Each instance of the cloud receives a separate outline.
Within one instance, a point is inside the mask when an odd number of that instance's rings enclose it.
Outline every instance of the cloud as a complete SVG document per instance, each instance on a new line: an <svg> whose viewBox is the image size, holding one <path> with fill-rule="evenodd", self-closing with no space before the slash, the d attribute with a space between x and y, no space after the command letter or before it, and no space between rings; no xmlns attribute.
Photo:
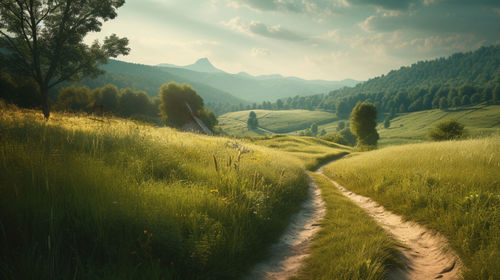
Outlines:
<svg viewBox="0 0 500 280"><path fill-rule="evenodd" d="M268 56L270 53L269 49L263 48L252 48L251 51L251 55L255 57L258 56Z"/></svg>
<svg viewBox="0 0 500 280"><path fill-rule="evenodd" d="M278 11L282 12L305 13L324 16L327 15L331 15L337 9L347 7L349 6L348 0L227 0L227 6L235 8L241 8L243 7L252 9L258 11Z"/></svg>
<svg viewBox="0 0 500 280"><path fill-rule="evenodd" d="M251 35L258 35L264 37L281 40L290 41L303 41L307 40L307 38L293 31L281 27L280 25L270 26L258 21L252 21L248 24L246 23L238 17L236 17L226 22L221 23L226 26L235 31L246 34Z"/></svg>
<svg viewBox="0 0 500 280"><path fill-rule="evenodd" d="M353 5L363 6L364 5L369 5L379 7L390 10L406 10L408 9L418 1L416 0L382 0L384 1L376 0L348 0L349 3Z"/></svg>
<svg viewBox="0 0 500 280"><path fill-rule="evenodd" d="M267 26L266 24L259 22L251 22L249 26L251 32L265 37L282 40L293 41L303 41L307 39L305 37L288 29L282 28L278 25L274 26Z"/></svg>

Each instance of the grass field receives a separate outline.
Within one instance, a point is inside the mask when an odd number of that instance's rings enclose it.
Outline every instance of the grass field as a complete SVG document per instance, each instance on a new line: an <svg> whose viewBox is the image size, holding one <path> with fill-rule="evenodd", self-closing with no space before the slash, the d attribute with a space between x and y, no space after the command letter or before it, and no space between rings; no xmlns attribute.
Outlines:
<svg viewBox="0 0 500 280"><path fill-rule="evenodd" d="M226 138L209 137L180 132L167 128L158 128L118 119L96 119L86 116L55 114L46 122L39 113L1 108L0 125L0 279L97 279L233 279L245 273L279 235L308 192L301 160L268 148Z"/></svg>
<svg viewBox="0 0 500 280"><path fill-rule="evenodd" d="M446 111L436 109L404 114L400 114L391 120L391 128L385 129L381 123L377 128L380 136L379 146L384 146L417 143L427 141L428 130L441 120L450 118L455 119L465 124L468 136L476 138L500 133L500 105L477 105L473 106L466 106L456 109L450 109ZM248 118L249 111L245 111L229 113L219 117L220 127L229 135L240 137L246 137L267 136L275 134L284 134L295 136L315 122L319 123L318 131L324 130L328 133L336 133L339 122L343 121L347 124L349 120L338 120L333 113L318 111L292 110L288 111L275 111L255 110L258 116L261 127L253 131L247 129L246 122Z"/></svg>
<svg viewBox="0 0 500 280"><path fill-rule="evenodd" d="M284 110L280 111L262 110L252 110L256 113L259 124L260 131L255 132L251 131L249 132L246 124L247 122L250 111L243 111L228 113L223 115L218 118L219 124L223 131L229 135L240 136L238 137L275 134L283 134L305 129L314 123L321 124L331 122L336 120L336 115L330 112L301 110Z"/></svg>
<svg viewBox="0 0 500 280"><path fill-rule="evenodd" d="M312 137L302 137L279 135L275 135L273 136L253 138L252 140L255 144L275 149L279 151L283 154L286 154L298 159L303 163L303 168L310 170L321 164L339 157L350 152L353 148Z"/></svg>
<svg viewBox="0 0 500 280"><path fill-rule="evenodd" d="M455 119L464 124L469 136L477 138L500 133L500 105L475 105L477 106L462 107L458 109L451 109L447 111L439 110L429 110L405 114L398 116L392 120L390 128L385 129L381 123L377 128L380 135L379 145L384 146L398 144L415 143L425 141L429 129L433 127L438 122L445 119Z"/></svg>
<svg viewBox="0 0 500 280"><path fill-rule="evenodd" d="M390 210L435 229L447 236L453 248L457 251L465 265L464 275L466 279L500 279L500 136L482 139L448 142L415 144L384 148L379 150L355 155L335 162L325 168L325 174L338 181L348 189L365 196L369 196Z"/></svg>

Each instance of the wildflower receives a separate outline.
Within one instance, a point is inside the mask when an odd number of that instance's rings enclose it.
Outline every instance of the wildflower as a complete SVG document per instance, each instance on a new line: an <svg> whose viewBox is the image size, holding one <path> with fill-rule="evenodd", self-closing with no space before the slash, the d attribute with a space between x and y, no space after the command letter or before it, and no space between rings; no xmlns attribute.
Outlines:
<svg viewBox="0 0 500 280"><path fill-rule="evenodd" d="M219 192L218 189L211 189L210 192L216 194L220 193Z"/></svg>
<svg viewBox="0 0 500 280"><path fill-rule="evenodd" d="M147 234L147 230L144 230L144 234Z"/></svg>

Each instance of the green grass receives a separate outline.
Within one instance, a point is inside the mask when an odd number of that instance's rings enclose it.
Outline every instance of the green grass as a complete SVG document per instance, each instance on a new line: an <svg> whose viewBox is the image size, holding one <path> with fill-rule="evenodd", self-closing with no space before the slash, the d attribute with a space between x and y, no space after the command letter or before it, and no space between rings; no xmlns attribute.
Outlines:
<svg viewBox="0 0 500 280"><path fill-rule="evenodd" d="M321 164L339 157L350 152L352 148L313 137L302 137L279 135L272 136L251 139L255 144L279 150L282 154L286 154L294 157L298 159L303 163L303 167L308 170L312 170Z"/></svg>
<svg viewBox="0 0 500 280"><path fill-rule="evenodd" d="M429 130L438 122L445 119L455 119L464 124L469 136L474 137L482 137L500 133L500 105L477 105L475 106L466 106L455 109L450 109L446 111L436 109L404 114L398 116L392 120L390 128L385 129L382 123L378 125L377 129L380 135L379 146L385 146L399 144L404 144L421 142L425 141Z"/></svg>
<svg viewBox="0 0 500 280"><path fill-rule="evenodd" d="M465 279L500 279L500 136L481 139L406 145L386 148L349 157L335 162L325 168L325 174L338 181L349 190L372 198L390 210L430 227L444 234L449 240L452 247L457 251L465 265L464 274Z"/></svg>
<svg viewBox="0 0 500 280"><path fill-rule="evenodd" d="M272 110L253 110L257 116L260 130L256 132L248 131L246 124L250 111L243 111L228 113L223 115L218 118L219 124L223 131L229 135L240 136L238 137L275 134L283 134L305 129L315 122L319 124L327 123L336 120L336 115L333 113L322 111L294 110L270 111Z"/></svg>
<svg viewBox="0 0 500 280"><path fill-rule="evenodd" d="M398 265L396 245L383 229L379 227L369 215L347 198L323 176L314 173L310 173L317 185L321 189L322 197L325 203L327 212L324 218L321 222L322 228L314 238L311 248L311 256L307 258L296 279L383 279L390 268Z"/></svg>
<svg viewBox="0 0 500 280"><path fill-rule="evenodd" d="M233 279L242 275L260 258L271 243L279 237L291 214L295 212L307 194L307 184L300 160L268 148L232 139L203 136L180 132L167 128L158 128L120 119L96 119L86 116L65 115L56 113L46 122L39 113L2 108L0 119L0 279Z"/></svg>

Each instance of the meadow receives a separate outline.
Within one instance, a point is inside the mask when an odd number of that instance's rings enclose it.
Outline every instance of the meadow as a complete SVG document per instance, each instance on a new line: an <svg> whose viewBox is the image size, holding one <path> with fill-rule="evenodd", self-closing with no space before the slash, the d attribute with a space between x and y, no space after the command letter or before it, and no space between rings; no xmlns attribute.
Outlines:
<svg viewBox="0 0 500 280"><path fill-rule="evenodd" d="M96 118L85 115L78 116L55 113L48 122L37 112L3 107L0 120L0 279L139 279L234 279L246 273L253 263L264 256L266 249L280 234L307 194L307 181L300 160L265 147L232 139L202 136L115 118Z"/></svg>
<svg viewBox="0 0 500 280"><path fill-rule="evenodd" d="M308 128L313 123L321 124L331 122L335 120L336 116L334 113L322 111L294 110L282 110L278 111L266 110L251 110L256 113L259 124L260 132L258 130L257 135L281 134L288 133ZM227 113L219 117L219 125L226 134L240 137L245 136L256 136L255 132L248 131L247 122L250 111L239 111L237 112Z"/></svg>
<svg viewBox="0 0 500 280"><path fill-rule="evenodd" d="M458 253L465 265L463 273L465 279L500 279L500 148L500 136L471 140L416 144L391 147L369 152L351 155L327 166L323 172L353 192L370 197L388 209L407 218L425 225L444 234L448 239L453 249Z"/></svg>
<svg viewBox="0 0 500 280"><path fill-rule="evenodd" d="M258 145L275 149L281 152L281 154L285 154L291 156L300 160L304 169L311 170L315 169L320 165L340 157L352 151L351 147L338 144L313 137L299 137L283 135L272 135L274 136L260 137L256 137L249 140Z"/></svg>
<svg viewBox="0 0 500 280"><path fill-rule="evenodd" d="M476 105L474 106L465 106L458 108L452 108L446 111L437 109L404 114L399 115L391 120L391 124L389 128L384 128L383 123L378 125L377 129L380 135L379 145L383 146L403 144L416 143L426 141L428 130L441 120L448 119L455 119L464 124L466 129L467 136L477 138L500 133L500 105Z"/></svg>

